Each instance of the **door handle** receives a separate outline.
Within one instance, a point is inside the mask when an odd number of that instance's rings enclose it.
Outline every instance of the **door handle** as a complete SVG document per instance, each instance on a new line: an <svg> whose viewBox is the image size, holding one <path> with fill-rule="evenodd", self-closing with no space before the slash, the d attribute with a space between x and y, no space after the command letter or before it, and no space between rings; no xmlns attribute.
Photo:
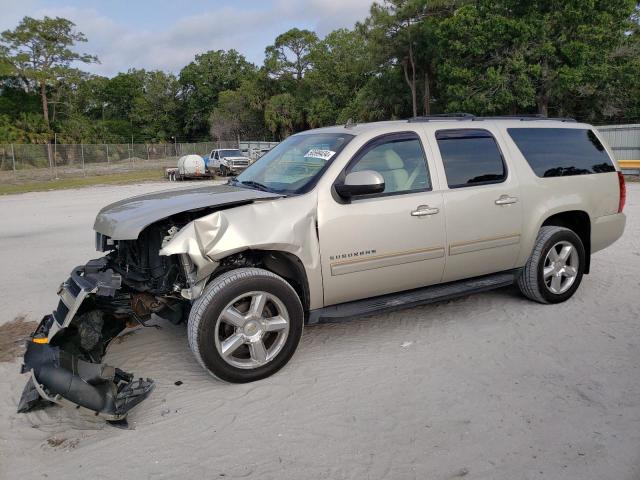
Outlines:
<svg viewBox="0 0 640 480"><path fill-rule="evenodd" d="M435 215L435 214L439 213L439 208L434 207L432 208L427 205L421 205L417 207L417 209L411 212L411 216L418 217L430 215Z"/></svg>
<svg viewBox="0 0 640 480"><path fill-rule="evenodd" d="M497 199L495 200L495 204L500 206L505 205L513 204L517 202L519 198L513 197L508 196L510 195L502 195Z"/></svg>

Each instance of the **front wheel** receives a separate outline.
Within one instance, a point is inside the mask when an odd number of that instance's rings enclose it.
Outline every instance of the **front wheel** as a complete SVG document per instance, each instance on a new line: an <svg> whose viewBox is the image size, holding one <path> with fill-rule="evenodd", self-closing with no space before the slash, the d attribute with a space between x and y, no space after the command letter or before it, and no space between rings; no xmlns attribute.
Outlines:
<svg viewBox="0 0 640 480"><path fill-rule="evenodd" d="M190 347L199 363L214 376L222 380L234 383L246 383L267 377L275 373L286 364L295 352L303 330L303 309L297 293L284 279L266 270L255 268L239 268L225 273L214 279L193 306L188 320L188 338Z"/></svg>
<svg viewBox="0 0 640 480"><path fill-rule="evenodd" d="M556 226L543 226L540 230L532 253L518 280L518 287L523 294L532 300L542 303L558 303L568 300L578 288L583 276L586 260L584 245L578 235L570 229Z"/></svg>

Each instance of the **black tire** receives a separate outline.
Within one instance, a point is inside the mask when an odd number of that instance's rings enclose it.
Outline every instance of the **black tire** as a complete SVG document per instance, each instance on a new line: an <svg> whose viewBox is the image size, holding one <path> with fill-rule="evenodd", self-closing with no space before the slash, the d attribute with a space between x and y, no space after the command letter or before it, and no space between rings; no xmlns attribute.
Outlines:
<svg viewBox="0 0 640 480"><path fill-rule="evenodd" d="M220 168L220 174L222 177L226 177L227 175L227 170L225 166L223 165L221 165Z"/></svg>
<svg viewBox="0 0 640 480"><path fill-rule="evenodd" d="M584 246L579 236L570 229L557 226L542 226L539 232L533 251L521 273L518 279L517 284L523 295L534 301L545 304L561 303L569 299L577 291L582 279L586 262L586 256ZM551 248L560 242L567 242L575 248L578 256L577 273L569 289L558 294L552 292L545 283L544 274L545 260Z"/></svg>
<svg viewBox="0 0 640 480"><path fill-rule="evenodd" d="M282 278L266 270L255 268L240 268L222 274L211 282L192 307L188 322L188 339L190 347L199 363L210 373L218 379L233 383L246 383L262 379L274 374L288 362L297 348L303 329L304 314L301 302L295 290ZM217 320L229 303L242 294L255 291L266 292L276 297L286 308L289 318L289 330L283 345L277 355L266 364L250 369L236 367L228 363L218 351L215 342Z"/></svg>

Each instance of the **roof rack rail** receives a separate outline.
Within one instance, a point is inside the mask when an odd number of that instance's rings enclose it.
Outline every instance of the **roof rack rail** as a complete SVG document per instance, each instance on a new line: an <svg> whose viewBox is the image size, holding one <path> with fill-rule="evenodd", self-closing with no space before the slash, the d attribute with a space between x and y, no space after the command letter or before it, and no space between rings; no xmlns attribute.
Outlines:
<svg viewBox="0 0 640 480"><path fill-rule="evenodd" d="M565 122L576 122L576 119L569 117L548 117L544 115L540 114L523 114L519 115L490 116L476 117L472 120L476 121L487 120L509 120L532 121L549 120Z"/></svg>
<svg viewBox="0 0 640 480"><path fill-rule="evenodd" d="M426 122L434 120L471 120L477 117L473 114L462 112L458 112L454 113L450 113L436 114L425 116L419 116L408 119L408 123L419 122Z"/></svg>
<svg viewBox="0 0 640 480"><path fill-rule="evenodd" d="M348 129L352 128L358 124L352 120L354 119L350 118L349 118L346 123L345 122L344 128Z"/></svg>
<svg viewBox="0 0 640 480"><path fill-rule="evenodd" d="M478 116L468 113L452 113L448 114L438 114L416 117L411 118L407 120L410 123L448 120L463 121L505 120L535 121L546 120L551 120L565 122L576 122L575 118L565 117L548 117L541 114L503 115L505 116Z"/></svg>

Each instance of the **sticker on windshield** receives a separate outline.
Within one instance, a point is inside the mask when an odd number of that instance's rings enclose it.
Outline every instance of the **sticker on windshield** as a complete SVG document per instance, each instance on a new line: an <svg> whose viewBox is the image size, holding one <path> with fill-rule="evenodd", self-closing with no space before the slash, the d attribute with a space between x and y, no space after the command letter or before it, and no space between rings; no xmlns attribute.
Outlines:
<svg viewBox="0 0 640 480"><path fill-rule="evenodd" d="M318 158L327 161L336 153L335 151L320 149L311 149L303 156L306 158Z"/></svg>

